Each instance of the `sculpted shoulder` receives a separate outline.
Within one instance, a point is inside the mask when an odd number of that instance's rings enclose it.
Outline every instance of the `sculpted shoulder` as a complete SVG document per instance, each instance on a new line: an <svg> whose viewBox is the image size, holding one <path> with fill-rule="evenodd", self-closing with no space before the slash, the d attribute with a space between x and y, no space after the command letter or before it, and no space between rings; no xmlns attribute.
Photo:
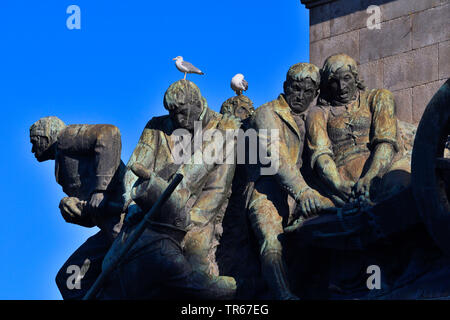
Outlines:
<svg viewBox="0 0 450 320"><path fill-rule="evenodd" d="M66 126L60 133L58 136L58 150L65 150L80 151L92 148L99 143L106 144L117 143L121 143L121 134L119 128L114 125L108 124L75 124Z"/></svg>
<svg viewBox="0 0 450 320"><path fill-rule="evenodd" d="M219 125L220 129L230 129L234 130L235 129L239 129L241 125L241 120L238 118L232 115L228 114L224 114L221 118L219 122Z"/></svg>
<svg viewBox="0 0 450 320"><path fill-rule="evenodd" d="M259 116L266 114L270 114L275 112L274 110L278 105L278 99L276 99L262 105L258 108L256 109L254 117L255 116L256 118L259 114Z"/></svg>
<svg viewBox="0 0 450 320"><path fill-rule="evenodd" d="M57 141L58 149L61 150L66 150L73 149L75 141L76 141L81 129L85 128L90 125L84 124L86 125L78 124L74 124L72 125L68 125L59 133Z"/></svg>
<svg viewBox="0 0 450 320"><path fill-rule="evenodd" d="M321 120L326 118L326 114L330 108L327 106L316 105L309 108L308 113L306 120L307 125Z"/></svg>
<svg viewBox="0 0 450 320"><path fill-rule="evenodd" d="M148 122L145 128L146 129L158 130L170 135L173 130L174 130L173 123L169 115L162 115L164 116L159 116L151 118Z"/></svg>
<svg viewBox="0 0 450 320"><path fill-rule="evenodd" d="M257 108L250 121L250 125L255 128L265 128L267 123L269 122L273 122L277 117L276 112L275 114L275 109L278 105L278 100L276 99L274 100L266 103Z"/></svg>
<svg viewBox="0 0 450 320"><path fill-rule="evenodd" d="M386 89L372 89L364 92L368 95L368 100L371 102L376 102L380 100L389 101L394 101L394 96L392 92Z"/></svg>
<svg viewBox="0 0 450 320"><path fill-rule="evenodd" d="M110 124L97 124L92 126L97 127L100 132L103 133L107 133L115 135L116 134L120 134L120 131L118 127L114 125Z"/></svg>

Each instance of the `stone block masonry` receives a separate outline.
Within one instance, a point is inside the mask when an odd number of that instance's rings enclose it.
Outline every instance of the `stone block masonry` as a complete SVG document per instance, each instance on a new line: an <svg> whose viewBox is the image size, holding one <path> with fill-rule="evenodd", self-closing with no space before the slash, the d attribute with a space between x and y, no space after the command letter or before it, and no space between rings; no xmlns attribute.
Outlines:
<svg viewBox="0 0 450 320"><path fill-rule="evenodd" d="M385 88L393 91L396 101L398 119L417 124L420 119L424 109L433 95L450 75L450 0L300 0L310 11L310 62L320 67L328 56L338 53L347 53L360 63L360 76L369 88ZM369 29L366 24L371 14L366 11L370 5L378 5L381 11L380 29Z"/></svg>

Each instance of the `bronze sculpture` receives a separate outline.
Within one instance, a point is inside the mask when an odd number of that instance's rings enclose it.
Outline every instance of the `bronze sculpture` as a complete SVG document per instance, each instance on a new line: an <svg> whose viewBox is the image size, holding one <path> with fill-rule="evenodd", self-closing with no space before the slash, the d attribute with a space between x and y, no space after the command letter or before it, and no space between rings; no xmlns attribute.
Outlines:
<svg viewBox="0 0 450 320"><path fill-rule="evenodd" d="M259 107L250 121L250 126L260 133L262 129L279 131L279 149L278 156L280 164L278 171L274 176L266 176L260 175L260 171L249 166L249 181L253 186L250 191L248 210L251 223L260 247L260 256L263 274L274 295L278 299L290 299L295 297L289 290L288 281L282 256L282 247L279 237L283 232L283 228L292 218L288 202L288 196L297 203L297 212L307 216L316 214L321 208L332 205L330 201L308 186L300 172L305 131L304 121L310 104L317 95L320 79L319 70L316 66L305 63L298 63L289 69L284 86L284 92L277 99ZM268 153L276 151L270 149L274 147L270 143L267 147Z"/></svg>
<svg viewBox="0 0 450 320"><path fill-rule="evenodd" d="M287 73L283 94L254 111L252 100L242 95L228 99L222 106L220 115L211 110L195 84L184 79L173 83L165 93L164 104L170 115L152 118L147 124L126 168L120 160L120 131L112 125L66 125L56 117L42 118L30 128L30 138L36 158L40 161L55 159L56 179L68 196L61 200L61 213L66 221L87 227L98 226L102 230L85 242L67 261L57 275L57 283L64 299L79 299L84 295L114 251L105 256L114 239L125 239L135 231L136 224L179 173L186 177L154 216L150 224L98 295L97 299L153 299L194 298L198 299L267 298L265 283L272 299L363 297L410 297L417 293L403 288L409 279L419 279L427 269L441 264L450 265L439 249L446 250L444 223L436 223L436 217L414 209L414 199L424 199L420 195L423 180L409 188L410 152L415 128L398 122L392 93L383 89L366 90L359 78L356 61L343 54L328 57L320 74L316 66L306 63L294 64ZM222 133L239 129L246 131L256 129L260 140L267 138L262 130L276 130L279 137L266 146L267 153L277 155L280 165L274 175L266 175L259 169L267 164L236 163L236 158L226 152L211 162L198 163L193 160L215 144L224 145L217 137L196 144L196 134L205 135L209 129ZM439 154L436 162L426 167L438 183L438 187L425 189L432 195L437 189L432 205L440 204L440 219L446 221L447 175L448 159ZM383 281L384 291L361 294L361 272L369 260L380 264L389 279ZM90 261L81 278L81 290L71 290L67 285L69 265L81 266L85 261ZM440 119L437 134L430 157L442 149L448 136L446 119ZM448 90L448 82L430 105L444 111ZM420 281L440 282L448 272L442 268L437 278L427 274ZM321 278L323 287L315 293L317 282L304 280L311 276L311 269ZM438 240L438 248L427 235L421 219L425 221L429 233ZM418 146L424 148L429 144L422 132ZM424 120L438 122L430 110ZM421 156L416 150L416 177ZM320 89L317 106L309 107L319 93ZM396 257L395 263L385 262L388 257ZM247 144L245 151L249 153L254 146ZM177 154L183 156L184 161L178 162Z"/></svg>
<svg viewBox="0 0 450 320"><path fill-rule="evenodd" d="M117 127L110 125L66 125L56 117L44 117L33 124L30 129L30 140L33 146L32 150L38 161L55 160L55 178L68 196L62 199L59 206L63 217L67 222L87 227L99 226L100 230L97 234L88 239L65 263L58 273L56 280L59 289L64 299L77 299L81 298L100 272L101 262L113 239L120 232L122 205L121 200L124 165L120 160L121 144L120 132ZM81 280L80 290L71 290L67 285L67 281L70 275L67 271L69 266L74 265L81 267L87 258L90 262L89 268Z"/></svg>
<svg viewBox="0 0 450 320"><path fill-rule="evenodd" d="M217 244L217 230L220 226L220 209L224 204L234 174L235 164L219 163L210 165L185 163L178 164L174 162L174 153L177 139L173 139L177 129L183 129L191 133L203 134L203 132L194 132L196 120L203 126L203 131L210 129L222 130L239 128L240 124L237 118L220 115L209 109L206 101L195 84L186 80L181 80L171 84L164 97L164 106L169 111L169 115L151 119L146 126L136 147L127 165L124 181L125 190L124 200L128 209L127 223L142 215L143 209L150 205L156 194L176 172L182 172L185 177L181 185L175 192L175 197L179 195L178 201L172 200L161 212L130 254L129 259L122 270L115 274L116 280L103 293L104 299L119 291L121 297L134 298L155 297L149 288L158 288L162 290L169 288L176 288L175 292L166 292L165 297L183 296L196 294L202 297L218 298L222 296L230 298L234 295L235 285L234 279L229 277L219 277L214 255ZM147 267L156 268L154 276L148 276L144 281L140 281L139 272L144 272ZM131 284L121 291L116 285L125 279ZM154 252L156 247L164 245L169 251L165 253ZM207 144L202 144L198 150L194 146L193 157L196 152L202 152ZM143 184L136 173L139 173L147 179ZM140 252L136 259L133 255L135 251ZM195 134L193 138L189 143L194 143Z"/></svg>
<svg viewBox="0 0 450 320"><path fill-rule="evenodd" d="M394 194L409 185L409 176L410 168L409 159L399 152L401 142L398 135L398 128L393 95L386 89L375 89L367 92L359 79L356 62L350 57L344 54L329 56L325 62L322 70L321 93L318 100L318 106L312 109L308 116L307 125L308 146L311 151L311 157L310 164L325 185L324 192L341 206L352 198L357 198L361 196L373 202L378 202Z"/></svg>

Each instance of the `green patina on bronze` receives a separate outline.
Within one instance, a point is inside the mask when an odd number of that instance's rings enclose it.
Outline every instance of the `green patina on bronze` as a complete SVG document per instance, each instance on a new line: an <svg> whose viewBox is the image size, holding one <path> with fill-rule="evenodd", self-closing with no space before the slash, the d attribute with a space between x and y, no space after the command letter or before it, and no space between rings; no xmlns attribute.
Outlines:
<svg viewBox="0 0 450 320"><path fill-rule="evenodd" d="M214 128L223 132L228 129L234 130L240 128L240 121L235 117L219 114L208 108L206 100L201 96L200 91L194 83L186 80L180 80L171 85L164 96L164 104L170 115L153 118L148 122L128 163L124 181L125 190L124 200L128 205L128 214L137 214L142 209L148 209L166 186L171 177L176 173L181 173L184 178L162 210L152 221L151 228L154 232L170 236L177 241L179 246L184 248L173 257L181 261L179 273L172 276L179 276L179 287L189 291L189 283L193 283L192 277L203 279L211 278L211 282L198 283L196 288L203 297L208 294L213 296L222 294L233 295L236 286L233 278L219 276L215 253L218 242L218 228L223 217L221 210L226 202L236 164L214 163L210 165L190 163L176 165L172 154L176 141L172 135L176 129L193 129L195 121L201 121L203 132ZM148 180L142 181L136 174L136 165L143 167ZM213 141L204 141L198 150L192 150L192 158L196 152L202 152ZM172 258L159 257L157 262L166 265L174 262ZM210 288L216 288L217 292L212 292ZM223 289L220 293L219 286Z"/></svg>
<svg viewBox="0 0 450 320"><path fill-rule="evenodd" d="M319 96L319 105L309 113L307 123L308 146L311 151L311 166L317 173L324 184L324 192L334 200L336 204L341 205L353 198L364 196L367 200L378 201L391 195L409 184L409 159L399 152L401 141L399 135L394 98L391 92L384 89L362 90L363 86L359 83L356 62L347 55L341 54L329 57L325 62L322 72L322 79L321 90L327 90ZM393 181L386 181L382 178L389 172L400 171L398 175L388 175L397 177ZM404 180L395 180L401 176Z"/></svg>
<svg viewBox="0 0 450 320"><path fill-rule="evenodd" d="M222 105L220 111L221 114L227 114L232 115L244 120L253 115L255 111L253 104L250 98L246 96L241 94L241 95L234 96L226 100Z"/></svg>
<svg viewBox="0 0 450 320"><path fill-rule="evenodd" d="M277 130L279 135L278 146L267 144L266 150L269 155L273 152L277 152L279 161L278 172L273 176L261 176L258 167L248 166L249 182L253 185L249 190L248 212L251 225L258 241L260 258L262 266L262 273L275 297L279 299L290 299L295 297L290 291L282 253L282 246L280 239L283 229L293 217L294 210L298 214L313 215L322 207L332 206L331 202L308 186L301 173L303 147L305 136L305 120L309 105L317 95L318 84L320 80L319 69L311 64L301 63L293 66L289 69L284 86L285 92L276 99L259 107L250 121L250 127L261 133L260 129ZM312 94L306 95L306 91L312 91ZM271 150L277 146L278 150Z"/></svg>
<svg viewBox="0 0 450 320"><path fill-rule="evenodd" d="M109 249L113 240L120 247L120 239L127 239L136 229L136 223L148 212L175 177L184 177L160 210L153 214L144 232L99 292L98 299L163 299L184 298L215 299L244 298L295 299L299 296L314 297L318 281L311 273L324 266L325 295L333 294L332 285L341 290L338 295L360 293L367 263L382 263L387 282L393 285L384 294L418 277L425 269L417 259L433 263L441 257L438 248L416 228L423 219L430 234L437 233L441 248L448 249L445 243L447 210L448 159L440 156L447 140L448 119L445 107L448 100L448 82L432 101L421 128L438 123L432 135L422 132L416 145L429 151L427 157L416 154L416 186L410 187L410 158L416 127L397 121L394 95L386 89L366 90L359 76L357 62L344 53L327 57L321 70L310 63L297 63L289 68L283 85L284 93L255 110L251 99L241 94L223 102L220 114L211 110L196 84L186 80L175 81L166 91L162 102L170 114L152 118L146 125L126 167L120 160L121 142L119 129L111 125L66 125L56 117L44 117L30 127L30 138L37 161L55 160L55 178L68 196L61 200L60 209L65 221L87 227L98 226L102 230L86 242L66 261L55 279L64 298L81 298L102 269L102 261L108 261L118 251ZM268 142L263 150L271 161L276 153L278 171L272 175L262 175L263 163L238 165L224 161L237 150L235 145L212 163L190 161L175 163L174 154L179 146L178 129L193 134L195 120L202 124L202 134L211 129L221 132L254 129L258 140ZM81 280L83 290L73 292L67 288L67 268L72 265L87 265L91 271ZM189 136L191 149L181 152L193 160L214 145L228 143L215 136L198 144ZM422 205L422 218L416 210L413 195L425 204L424 191L432 207L445 202L438 214L428 216ZM392 263L379 254L386 238L394 243L388 256L400 260ZM408 244L397 244L391 235L405 236ZM339 249L325 259L320 248ZM277 141L265 140L273 131L277 130ZM305 245L313 245L312 255L305 254ZM417 174L421 165L427 169L427 174ZM255 147L246 143L246 152ZM420 161L425 158L431 163L424 165ZM317 106L309 106L317 97Z"/></svg>

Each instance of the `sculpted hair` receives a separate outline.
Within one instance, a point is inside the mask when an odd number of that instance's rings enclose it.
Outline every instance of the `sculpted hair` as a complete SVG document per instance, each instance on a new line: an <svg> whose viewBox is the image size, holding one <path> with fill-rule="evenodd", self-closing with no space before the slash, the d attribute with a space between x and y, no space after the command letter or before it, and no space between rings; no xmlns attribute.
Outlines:
<svg viewBox="0 0 450 320"><path fill-rule="evenodd" d="M203 101L200 90L193 82L186 80L180 80L175 82L169 87L165 93L163 102L165 109L169 111L174 110L185 104L189 103L196 104L201 104Z"/></svg>
<svg viewBox="0 0 450 320"><path fill-rule="evenodd" d="M328 95L328 85L330 80L340 71L350 71L353 75L355 79L356 83L358 89L362 91L366 89L366 88L363 82L359 77L359 75L356 61L348 55L344 54L337 54L328 57L325 61L323 66L320 71L321 75L320 94L318 100L319 104L324 105L328 105L330 97Z"/></svg>
<svg viewBox="0 0 450 320"><path fill-rule="evenodd" d="M297 63L289 68L286 77L286 82L290 83L292 81L301 81L307 78L310 78L316 86L317 90L319 88L321 79L320 71L318 67L313 64L307 63Z"/></svg>
<svg viewBox="0 0 450 320"><path fill-rule="evenodd" d="M61 121L58 117L52 116L44 117L35 122L30 128L30 136L44 136L50 138L53 142L62 129L66 126L63 121Z"/></svg>
<svg viewBox="0 0 450 320"><path fill-rule="evenodd" d="M239 96L232 97L226 100L222 105L220 111L221 115L226 113L230 114L234 114L235 109L239 106L242 105L248 106L248 110L249 110L251 114L254 110L253 103L247 96L243 95L239 95Z"/></svg>

